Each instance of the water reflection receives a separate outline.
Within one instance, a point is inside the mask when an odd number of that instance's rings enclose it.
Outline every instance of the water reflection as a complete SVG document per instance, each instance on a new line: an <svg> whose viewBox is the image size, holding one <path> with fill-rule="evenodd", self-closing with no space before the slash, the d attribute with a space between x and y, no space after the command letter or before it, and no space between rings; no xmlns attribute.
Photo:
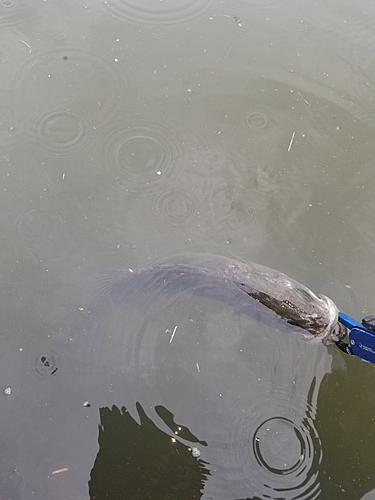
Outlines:
<svg viewBox="0 0 375 500"><path fill-rule="evenodd" d="M375 447L374 417L375 411L374 387L375 383L375 374L374 365L361 361L357 358L345 357L345 370L338 370L326 375L323 380L319 394L318 403L319 410L316 416L316 429L323 436L329 427L330 441L324 440L322 444L323 455L320 470L321 486L326 498L360 498L374 488L375 455L373 451ZM373 497L370 492L365 498L372 499ZM335 475L331 473L334 463Z"/></svg>
<svg viewBox="0 0 375 500"><path fill-rule="evenodd" d="M181 442L177 436L180 426L176 426L175 437L160 430L145 412L142 406L138 402L137 407L139 422L134 419L123 406L121 410L116 407L100 409L99 442L99 450L90 477L89 486L90 498L99 500L113 498L120 500L141 498L164 499L175 500L201 498L205 482L210 473L207 467L207 463L199 458L199 450ZM173 421L173 417L167 409L159 406L159 414L166 413ZM186 441L190 432L185 427L184 438Z"/></svg>

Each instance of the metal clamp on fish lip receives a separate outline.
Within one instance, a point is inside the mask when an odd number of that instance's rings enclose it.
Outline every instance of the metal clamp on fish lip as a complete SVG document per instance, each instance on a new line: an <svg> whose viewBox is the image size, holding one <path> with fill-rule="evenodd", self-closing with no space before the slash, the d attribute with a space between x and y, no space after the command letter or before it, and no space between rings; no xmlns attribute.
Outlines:
<svg viewBox="0 0 375 500"><path fill-rule="evenodd" d="M347 327L349 331L348 335L349 339L349 344L345 343L341 340L337 341L336 344L342 351L350 355L354 355L375 364L375 316L368 316L363 319L361 323L343 313L339 312L338 321L346 327Z"/></svg>

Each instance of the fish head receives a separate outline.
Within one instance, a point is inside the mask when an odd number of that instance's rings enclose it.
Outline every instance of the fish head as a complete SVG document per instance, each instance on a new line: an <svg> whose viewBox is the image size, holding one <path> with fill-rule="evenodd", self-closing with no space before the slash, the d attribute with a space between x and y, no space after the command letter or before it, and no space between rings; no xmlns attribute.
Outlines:
<svg viewBox="0 0 375 500"><path fill-rule="evenodd" d="M339 312L337 307L335 303L328 297L324 295L318 295L319 298L324 302L329 314L329 320L326 327L321 335L322 342L326 344L331 344L346 337L347 333L347 328L338 321L338 316Z"/></svg>

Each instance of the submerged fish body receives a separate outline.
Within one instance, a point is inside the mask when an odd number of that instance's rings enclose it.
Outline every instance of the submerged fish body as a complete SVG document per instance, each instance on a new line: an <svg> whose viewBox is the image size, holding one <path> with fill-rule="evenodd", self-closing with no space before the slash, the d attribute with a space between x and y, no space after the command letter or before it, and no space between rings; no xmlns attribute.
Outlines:
<svg viewBox="0 0 375 500"><path fill-rule="evenodd" d="M147 293L150 288L154 291L183 289L187 287L195 293L232 303L239 310L264 317L265 310L269 316L276 317L291 326L301 329L310 336L317 338L325 343L335 341L345 336L346 331L338 321L338 309L331 299L323 295L316 295L305 286L278 271L259 264L251 263L246 264L230 258L215 255L195 253L175 255L158 260L151 265L130 272L119 271L104 280L104 292L116 302L126 299L131 294Z"/></svg>

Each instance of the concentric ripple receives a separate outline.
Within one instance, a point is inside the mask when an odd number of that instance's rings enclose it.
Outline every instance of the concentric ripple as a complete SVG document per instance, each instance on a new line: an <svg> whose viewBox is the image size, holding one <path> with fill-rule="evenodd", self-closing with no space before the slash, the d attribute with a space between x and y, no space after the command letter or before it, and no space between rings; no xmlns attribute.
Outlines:
<svg viewBox="0 0 375 500"><path fill-rule="evenodd" d="M32 132L40 142L42 148L49 153L59 155L64 154L68 154L83 147L86 143L88 139L88 133L87 128L83 119L70 112L55 110L48 110L39 115L32 121L31 126Z"/></svg>
<svg viewBox="0 0 375 500"><path fill-rule="evenodd" d="M253 401L240 420L238 418L240 405L234 401L235 420L232 424L233 435L230 441L231 445L228 453L231 462L249 478L247 489L261 499L273 499L282 498L286 500L298 499L311 500L318 498L320 493L319 478L317 472L322 459L322 444L314 425L314 410L308 402L305 409L301 402L299 408L297 401L294 405L287 402L287 394L276 393L267 397L258 395L257 402Z"/></svg>
<svg viewBox="0 0 375 500"><path fill-rule="evenodd" d="M0 0L0 27L12 26L23 23L27 20L32 19L38 30L39 35L48 34L50 38L62 37L68 30L71 24L71 19L72 11L66 2L59 2L55 3L49 2L36 3L30 0ZM48 22L52 20L53 18L53 22Z"/></svg>
<svg viewBox="0 0 375 500"><path fill-rule="evenodd" d="M62 215L57 209L53 208L43 209L45 208L35 208L22 213L18 217L16 222L17 230L24 243L25 249L34 254L39 255L39 252L45 248L50 246L56 244L63 229L63 224L64 224Z"/></svg>
<svg viewBox="0 0 375 500"><path fill-rule="evenodd" d="M48 351L39 354L36 359L34 365L34 371L38 376L55 375L59 367L60 361L59 355L54 351Z"/></svg>
<svg viewBox="0 0 375 500"><path fill-rule="evenodd" d="M100 58L88 51L81 51L68 47L55 50L51 50L44 52L32 51L15 72L10 85L11 91L11 104L21 117L23 122L28 125L41 110L61 110L62 116L44 116L40 117L43 123L49 120L61 122L75 120L74 116L85 116L86 125L99 125L114 113L121 102L121 97L127 84L117 74L116 62ZM68 143L72 138L70 132Z"/></svg>
<svg viewBox="0 0 375 500"><path fill-rule="evenodd" d="M192 225L201 211L200 205L198 200L194 195L194 194L186 190L180 189L171 189L161 193L156 199L155 204L156 208L160 214L168 223L174 227L184 227Z"/></svg>
<svg viewBox="0 0 375 500"><path fill-rule="evenodd" d="M254 130L260 130L266 128L268 125L269 121L268 117L264 113L258 112L251 112L247 114L246 119L246 125L250 128Z"/></svg>
<svg viewBox="0 0 375 500"><path fill-rule="evenodd" d="M10 8L15 6L19 2L16 0L1 0L0 2L0 6L6 8Z"/></svg>
<svg viewBox="0 0 375 500"><path fill-rule="evenodd" d="M146 24L150 23L155 24L180 24L187 23L204 16L213 3L213 0L168 0L158 1L148 0L140 2L136 2L129 0L104 1L106 7L115 18L134 23Z"/></svg>
<svg viewBox="0 0 375 500"><path fill-rule="evenodd" d="M264 496L268 488L273 493L272 498L278 493L287 498L316 499L320 493L316 472L322 457L321 442L311 421L307 418L302 423L297 423L289 416L280 415L268 419L260 424L252 437L252 444L253 464L257 463L262 476L265 489Z"/></svg>
<svg viewBox="0 0 375 500"><path fill-rule="evenodd" d="M298 472L298 469L302 466L309 444L306 440L305 435L290 419L283 417L272 417L260 425L253 436L253 449L255 457L261 467L263 467L273 474L283 475ZM285 449L288 449L288 456L284 459L283 454Z"/></svg>
<svg viewBox="0 0 375 500"><path fill-rule="evenodd" d="M105 139L105 144L103 150L103 163L111 174L115 174L118 183L128 190L138 190L144 188L149 189L165 183L166 179L171 179L178 170L178 161L182 154L181 143L175 140L170 130L158 124L147 122L136 122L132 124L125 123L117 125L110 130Z"/></svg>
<svg viewBox="0 0 375 500"><path fill-rule="evenodd" d="M164 36L165 35L165 31L163 27L161 26L156 25L151 27L150 27L149 31L150 35L156 38L160 38Z"/></svg>
<svg viewBox="0 0 375 500"><path fill-rule="evenodd" d="M1 27L10 26L15 24L22 23L26 17L30 17L34 15L35 11L31 1L20 2L17 0L0 0L0 23Z"/></svg>

